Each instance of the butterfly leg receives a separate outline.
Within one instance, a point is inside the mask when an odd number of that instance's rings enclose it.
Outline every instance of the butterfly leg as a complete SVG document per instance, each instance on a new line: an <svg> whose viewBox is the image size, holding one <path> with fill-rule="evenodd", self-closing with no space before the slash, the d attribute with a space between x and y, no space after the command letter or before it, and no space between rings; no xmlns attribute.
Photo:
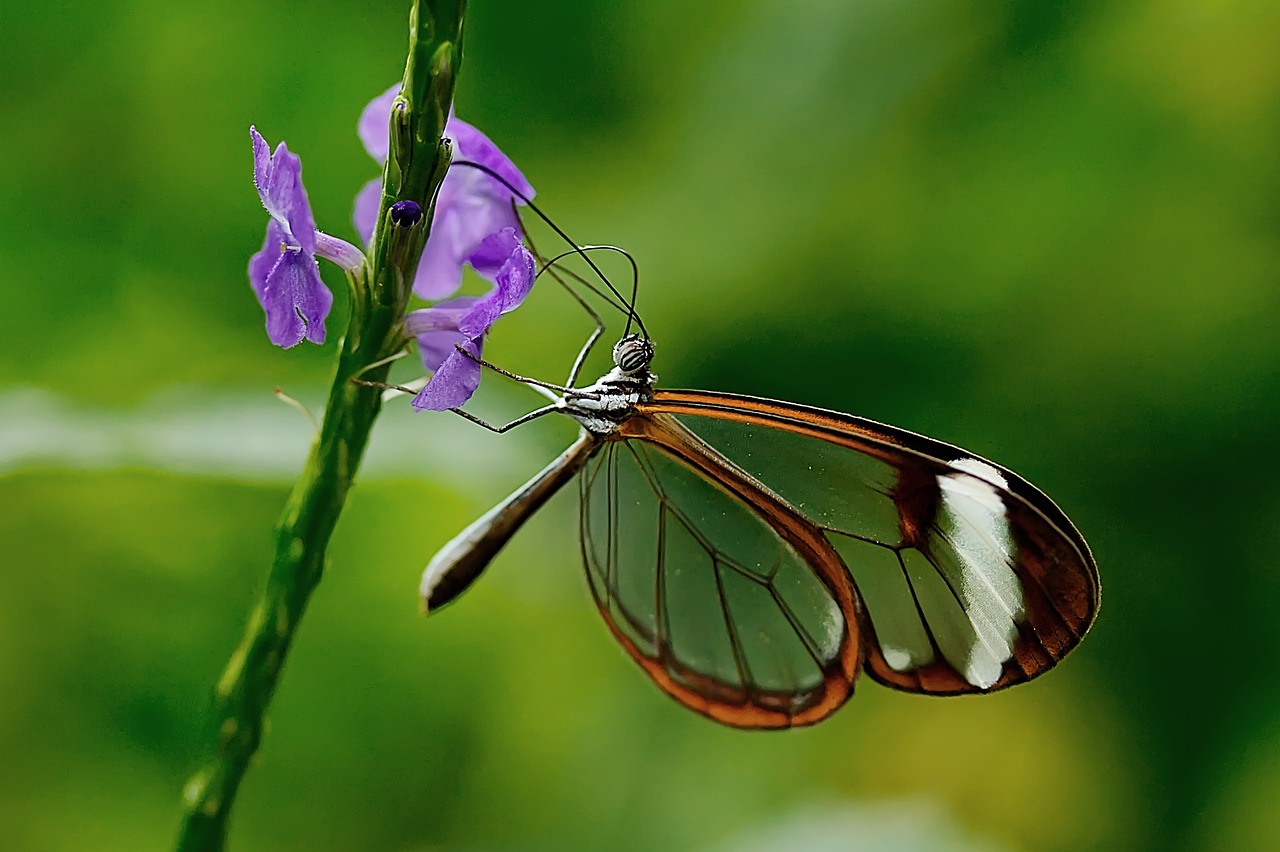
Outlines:
<svg viewBox="0 0 1280 852"><path fill-rule="evenodd" d="M516 374L489 362L469 352L460 344L455 344L455 348L465 356L481 366L521 383L528 385L534 388L552 391L558 391L568 396L581 397L594 397L596 394L589 394L574 388L550 383ZM551 399L556 400L554 396L548 395Z"/></svg>
<svg viewBox="0 0 1280 852"><path fill-rule="evenodd" d="M459 408L449 409L454 413L494 433L501 434L525 423L557 410L558 406L554 405L548 405L533 411L501 426L495 426Z"/></svg>
<svg viewBox="0 0 1280 852"><path fill-rule="evenodd" d="M420 389L416 389L400 385L363 380L358 378L352 377L350 382L363 386L376 388L384 390L394 391L412 396L416 395Z"/></svg>
<svg viewBox="0 0 1280 852"><path fill-rule="evenodd" d="M535 410L501 426L495 426L461 409L449 409L454 413L490 431L500 434L556 410L558 405L552 404ZM374 387L386 390L391 390L410 395L415 395L418 391L412 388L403 386L378 382L374 382L353 378L354 383L370 387ZM536 385L533 385L535 390L543 390ZM559 399L552 395L553 403ZM520 381L529 381L524 379Z"/></svg>
<svg viewBox="0 0 1280 852"><path fill-rule="evenodd" d="M350 381L359 385L416 396L418 389L397 385L360 379L359 376L371 370L400 359L410 354L409 349L403 349L397 353L368 365L353 374Z"/></svg>

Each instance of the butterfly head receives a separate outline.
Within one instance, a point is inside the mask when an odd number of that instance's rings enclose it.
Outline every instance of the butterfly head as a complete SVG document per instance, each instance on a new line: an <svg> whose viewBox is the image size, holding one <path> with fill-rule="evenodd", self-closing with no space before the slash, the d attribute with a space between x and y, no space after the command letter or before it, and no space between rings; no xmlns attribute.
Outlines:
<svg viewBox="0 0 1280 852"><path fill-rule="evenodd" d="M650 340L640 335L631 334L622 338L613 348L613 357L615 365L625 376L634 376L646 372L654 356L654 347Z"/></svg>

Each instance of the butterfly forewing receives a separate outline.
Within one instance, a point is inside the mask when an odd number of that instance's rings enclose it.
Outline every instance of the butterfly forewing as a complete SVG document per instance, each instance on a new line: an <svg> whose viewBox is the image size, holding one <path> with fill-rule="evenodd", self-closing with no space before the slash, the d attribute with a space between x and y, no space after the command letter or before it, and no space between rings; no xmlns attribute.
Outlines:
<svg viewBox="0 0 1280 852"><path fill-rule="evenodd" d="M1086 633L1098 605L1098 581L1086 544L1062 512L1038 490L1010 472L949 445L869 421L827 411L733 395L678 391L657 393L653 402L641 405L638 421L672 418L718 452L745 476L812 523L844 562L862 600L866 663L876 679L908 691L944 694L991 690L1029 679L1052 667Z"/></svg>
<svg viewBox="0 0 1280 852"><path fill-rule="evenodd" d="M661 439L609 440L587 466L582 479L582 548L590 585L599 608L617 638L665 691L686 705L723 722L744 727L783 727L816 721L830 713L847 697L856 673L856 605L848 589L824 579L811 565L816 561L837 570L835 552L796 533L779 529L736 488L672 452L671 443L716 465L715 453L672 423L673 431L649 424ZM785 510L772 494L754 495L754 499Z"/></svg>

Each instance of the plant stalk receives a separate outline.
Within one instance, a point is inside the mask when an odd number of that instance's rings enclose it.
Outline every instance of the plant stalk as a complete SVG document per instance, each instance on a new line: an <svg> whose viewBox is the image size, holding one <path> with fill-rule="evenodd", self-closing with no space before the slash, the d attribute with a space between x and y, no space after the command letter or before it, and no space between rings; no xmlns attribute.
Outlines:
<svg viewBox="0 0 1280 852"><path fill-rule="evenodd" d="M267 713L305 609L324 572L327 546L355 478L381 405L381 390L351 381L385 382L390 369L389 358L405 347L403 320L421 250L426 241L435 195L449 165L449 146L441 141L460 62L465 0L414 0L410 14L410 45L402 91L405 104L391 122L392 152L384 172L382 214L365 268L351 279L351 317L342 344L322 424L308 459L276 525L274 556L262 593L250 614L244 635L215 686L205 760L184 788L185 812L176 847L181 852L217 852L224 848L234 798L262 740ZM388 224L387 209L397 200L417 200L426 212L420 224L409 230Z"/></svg>

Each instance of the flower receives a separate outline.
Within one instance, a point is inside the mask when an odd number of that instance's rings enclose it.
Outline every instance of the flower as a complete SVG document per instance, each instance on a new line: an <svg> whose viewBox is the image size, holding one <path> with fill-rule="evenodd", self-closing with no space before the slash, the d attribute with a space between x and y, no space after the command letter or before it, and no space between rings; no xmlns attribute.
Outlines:
<svg viewBox="0 0 1280 852"><path fill-rule="evenodd" d="M266 314L266 330L272 343L287 349L305 339L321 345L325 339L325 322L334 298L319 276L317 260L317 230L302 179L300 159L282 141L272 154L265 139L251 126L254 161L254 182L264 207L270 215L262 250L251 257L248 268L250 282Z"/></svg>
<svg viewBox="0 0 1280 852"><path fill-rule="evenodd" d="M481 377L480 358L484 336L500 316L517 308L529 293L536 277L536 267L533 255L521 244L516 228L508 227L485 238L473 254L487 269L501 260L494 278L495 288L483 297L461 296L406 315L406 329L416 337L424 364L433 374L427 385L415 396L412 405L419 410L446 410L460 407L475 393Z"/></svg>
<svg viewBox="0 0 1280 852"><path fill-rule="evenodd" d="M445 299L459 289L463 264L469 263L483 276L492 280L508 259L487 255L477 256L477 250L487 237L509 227L519 233L520 225L512 206L532 198L535 192L518 169L485 134L450 114L444 134L453 140L455 160L467 160L489 168L518 191L514 192L486 172L467 167L450 167L440 189L428 239L421 258L414 283L414 293L428 300ZM392 105L401 87L398 83L368 104L358 122L358 133L368 152L377 162L385 162L389 152L388 127ZM379 216L380 182L376 179L365 185L356 196L353 214L355 228L367 245L371 239Z"/></svg>

